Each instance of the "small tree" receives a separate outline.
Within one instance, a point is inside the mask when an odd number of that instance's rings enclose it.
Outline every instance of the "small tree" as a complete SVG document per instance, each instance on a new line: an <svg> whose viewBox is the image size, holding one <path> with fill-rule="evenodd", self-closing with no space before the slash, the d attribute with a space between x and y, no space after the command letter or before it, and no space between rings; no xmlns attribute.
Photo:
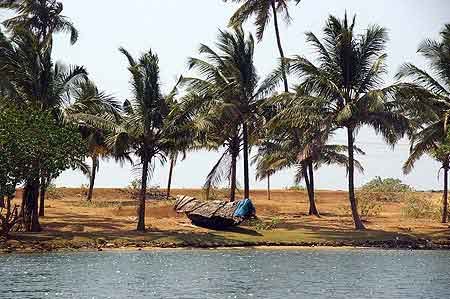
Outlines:
<svg viewBox="0 0 450 299"><path fill-rule="evenodd" d="M83 160L86 153L86 148L77 129L72 127L62 127L58 125L51 114L31 107L17 107L9 105L4 107L0 112L0 159L0 198L11 197L17 185L24 183L25 186L21 212L25 229L29 231L40 231L38 208L39 182L41 170L53 175L49 179L56 178L63 171L69 168L74 168Z"/></svg>

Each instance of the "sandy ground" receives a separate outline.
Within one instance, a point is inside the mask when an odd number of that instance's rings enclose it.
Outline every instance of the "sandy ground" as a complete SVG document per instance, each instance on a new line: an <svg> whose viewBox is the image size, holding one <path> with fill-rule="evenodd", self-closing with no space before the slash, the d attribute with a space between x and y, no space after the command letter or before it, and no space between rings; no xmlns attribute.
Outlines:
<svg viewBox="0 0 450 299"><path fill-rule="evenodd" d="M162 243L192 245L203 243L214 246L218 244L239 245L236 241L245 242L257 242L257 245L264 245L264 240L276 244L295 244L329 242L335 242L351 240L392 239L398 236L409 236L447 242L450 235L449 226L441 224L435 219L410 219L402 216L402 203L385 203L380 216L369 218L365 223L368 229L366 232L354 232L352 219L348 214L348 201L346 192L332 191L318 191L316 196L318 208L321 214L320 218L307 215L308 203L306 191L273 190L271 200L267 200L266 190L256 190L250 193L256 207L258 217L266 223L276 222L276 226L266 231L258 231L255 227L246 226L230 231L214 231L193 226L185 215L177 215L173 209L173 201L147 201L146 222L148 233L135 233L136 219L135 203L124 189L95 189L93 204L85 203L83 192L79 189L70 189L64 188L57 191L62 197L58 199L47 199L45 206L47 215L40 220L44 231L38 234L16 234L16 239L26 242L30 240L42 242L58 240L62 242L82 242L109 243L126 243L144 241L150 241L158 247ZM182 189L173 191L173 195L180 194L201 197L201 190ZM439 193L431 195L439 197ZM17 197L21 195L19 190Z"/></svg>

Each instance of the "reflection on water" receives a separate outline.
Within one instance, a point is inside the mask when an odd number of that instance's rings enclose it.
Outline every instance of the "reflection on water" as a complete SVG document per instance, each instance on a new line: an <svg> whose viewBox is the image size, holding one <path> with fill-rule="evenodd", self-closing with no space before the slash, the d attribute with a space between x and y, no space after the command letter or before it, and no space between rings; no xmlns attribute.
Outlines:
<svg viewBox="0 0 450 299"><path fill-rule="evenodd" d="M450 298L450 251L393 251L371 250L220 250L201 251L197 250L168 250L140 252L101 252L65 254L61 253L34 255L14 255L0 256L0 298Z"/></svg>

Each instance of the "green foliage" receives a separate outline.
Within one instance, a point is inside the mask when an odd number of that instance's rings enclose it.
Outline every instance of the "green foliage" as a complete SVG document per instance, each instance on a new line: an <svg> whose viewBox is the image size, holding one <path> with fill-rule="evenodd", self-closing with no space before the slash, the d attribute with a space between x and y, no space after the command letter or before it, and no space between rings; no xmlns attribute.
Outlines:
<svg viewBox="0 0 450 299"><path fill-rule="evenodd" d="M383 207L376 194L370 193L361 192L357 192L356 195L356 201L358 206L358 210L360 214L360 216L364 219L366 218L378 216L382 211Z"/></svg>
<svg viewBox="0 0 450 299"><path fill-rule="evenodd" d="M274 217L269 220L271 221L265 221L259 218L254 218L245 223L249 226L254 228L258 231L266 231L275 229L280 224L283 222L280 218L276 217Z"/></svg>
<svg viewBox="0 0 450 299"><path fill-rule="evenodd" d="M398 85L397 97L403 101L403 105L407 108L407 112L410 118L414 119L416 129L411 136L411 150L410 155L404 165L403 169L405 173L411 172L416 162L425 154L429 154L438 161L441 162L444 168L448 168L449 164L450 148L448 124L449 120L450 86L450 74L448 67L450 64L450 24L447 24L441 33L441 40L435 40L427 39L420 44L418 51L426 60L428 65L428 69L423 69L410 63L406 63L402 65L397 75L397 79L407 79L408 82L403 82Z"/></svg>
<svg viewBox="0 0 450 299"><path fill-rule="evenodd" d="M31 181L39 177L40 171L44 171L49 175L51 179L56 178L63 171L70 168L75 168L79 162L83 160L86 153L86 148L78 131L71 127L62 127L56 123L51 114L46 112L41 112L30 107L17 108L9 105L0 111L0 151L3 155L0 155L0 194L11 194L17 185L26 181Z"/></svg>
<svg viewBox="0 0 450 299"><path fill-rule="evenodd" d="M414 188L406 184L402 183L402 181L398 179L390 178L383 179L380 177L376 177L376 178L367 183L360 188L361 193L362 192L410 192L414 191Z"/></svg>
<svg viewBox="0 0 450 299"><path fill-rule="evenodd" d="M402 212L404 216L411 218L430 218L440 220L441 214L441 205L439 201L434 199L430 196L424 194L416 193L409 193L405 198L404 202L404 206L402 208Z"/></svg>
<svg viewBox="0 0 450 299"><path fill-rule="evenodd" d="M372 197L374 200L383 201L401 201L404 197L406 192L412 192L415 190L411 186L404 184L401 180L397 179L391 178L382 179L381 177L376 177L376 178L367 183L360 188L357 193Z"/></svg>
<svg viewBox="0 0 450 299"><path fill-rule="evenodd" d="M41 41L47 41L55 33L70 33L70 41L73 45L77 40L79 35L77 30L70 20L65 16L61 14L63 10L63 6L62 2L54 1L28 0L7 0L5 1L0 1L0 8L6 8L16 11L17 15L12 18L5 21L3 23L9 30L16 30L22 28L30 31L39 36Z"/></svg>
<svg viewBox="0 0 450 299"><path fill-rule="evenodd" d="M124 190L125 192L130 198L135 200L138 199L141 188L142 182L140 179L133 179L129 184L125 190Z"/></svg>
<svg viewBox="0 0 450 299"><path fill-rule="evenodd" d="M299 184L294 184L296 185L293 185L289 187L285 188L288 190L293 191L305 191L306 189L305 187Z"/></svg>
<svg viewBox="0 0 450 299"><path fill-rule="evenodd" d="M79 195L84 198L87 196L89 188L89 185L85 184L81 184L80 189L80 193Z"/></svg>
<svg viewBox="0 0 450 299"><path fill-rule="evenodd" d="M47 187L47 195L49 199L57 200L63 198L63 192L59 189L57 187L54 183L50 183Z"/></svg>
<svg viewBox="0 0 450 299"><path fill-rule="evenodd" d="M366 220L371 217L375 217L381 214L383 207L383 202L379 200L378 194L373 192L356 192L356 200L359 214L362 219ZM345 215L351 216L352 214L351 210L349 205L345 205L341 210Z"/></svg>
<svg viewBox="0 0 450 299"><path fill-rule="evenodd" d="M243 147L249 144L253 144L258 134L259 113L260 100L268 89L266 85L257 87L259 78L254 63L254 54L255 44L252 34L246 34L240 27L230 31L219 31L216 46L218 50L203 44L199 50L201 58L189 57L189 67L199 75L193 78L184 78L183 82L186 86L190 95L186 98L191 107L195 107L194 127L198 134L199 147L216 150L225 148L224 152L207 177L204 188L208 190L218 186L227 178L230 182L230 187L234 188L236 181L233 174L235 172L237 158ZM244 152L244 163L248 163Z"/></svg>
<svg viewBox="0 0 450 299"><path fill-rule="evenodd" d="M290 22L290 17L288 7L290 0L279 0L275 1L269 0L224 0L227 1L241 3L243 3L230 19L229 26L234 27L240 27L248 19L253 16L255 17L254 25L256 26L258 41L262 40L264 33L271 18L273 18L274 14L273 9L288 25ZM302 0L291 0L297 4Z"/></svg>

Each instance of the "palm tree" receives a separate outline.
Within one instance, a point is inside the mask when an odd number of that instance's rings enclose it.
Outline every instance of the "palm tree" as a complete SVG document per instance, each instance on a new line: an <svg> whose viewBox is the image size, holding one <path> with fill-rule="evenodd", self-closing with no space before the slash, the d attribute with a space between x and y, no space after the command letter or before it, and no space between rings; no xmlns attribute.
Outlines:
<svg viewBox="0 0 450 299"><path fill-rule="evenodd" d="M450 137L448 127L448 120L450 112L450 24L447 24L441 34L442 41L437 41L428 39L421 43L419 47L418 52L428 60L431 72L430 73L410 63L404 64L397 75L399 79L411 78L411 83L400 83L398 95L402 100L406 100L405 105L410 113L419 120L420 127L411 137L411 150L410 155L404 166L404 172L409 173L413 168L416 161L425 154L429 154L434 158L441 163L444 174L444 185L442 219L442 223L447 223L448 219L448 173L450 165Z"/></svg>
<svg viewBox="0 0 450 299"><path fill-rule="evenodd" d="M120 48L120 52L127 57L129 65L128 69L131 75L132 99L125 101L123 109L124 113L120 122L117 126L112 123L113 133L110 139L115 155L124 155L133 154L140 158L140 164L142 168L141 177L141 187L139 199L137 231L145 231L145 207L147 184L150 175L157 159L164 162L172 144L175 139L173 136L173 129L174 121L169 117L175 103L172 98L164 97L160 89L159 64L158 56L150 50L142 55L138 60L135 60L127 50Z"/></svg>
<svg viewBox="0 0 450 299"><path fill-rule="evenodd" d="M70 33L70 40L72 44L76 43L79 33L68 17L62 15L63 7L62 3L55 0L0 0L0 8L14 10L17 14L17 15L3 22L4 26L13 31L18 28L23 28L35 34L39 41L40 42L49 42L52 44L53 33Z"/></svg>
<svg viewBox="0 0 450 299"><path fill-rule="evenodd" d="M303 81L301 87L306 95L302 101L303 105L291 113L292 118L305 118L305 115L316 115L316 123L330 124L335 129L343 128L347 131L348 145L348 181L349 197L355 229L365 229L358 213L354 187L354 172L355 164L354 155L355 133L363 126L373 127L377 133L380 133L389 144L394 145L405 133L409 125L408 120L398 109L398 104L391 96L393 91L391 87L381 88L382 77L386 70L385 63L386 55L384 51L388 37L385 29L376 25L368 27L364 34L358 35L354 34L355 18L350 23L346 14L343 20L330 16L323 31L324 35L323 43L312 33L307 33L307 40L318 52L318 65L302 57L297 56L289 60L291 72L298 74Z"/></svg>
<svg viewBox="0 0 450 299"><path fill-rule="evenodd" d="M223 152L219 159L214 165L208 174L204 186L206 193L206 198L209 198L211 189L218 187L223 180L227 179L229 183L230 191L229 197L231 202L235 201L237 186L237 161L242 148L242 133L236 121L235 115L230 113L228 104L223 102L221 98L215 100L209 99L207 100L203 99L207 104L202 106L201 110L198 111L193 123L196 134L196 145L193 147L209 150L220 151L223 147Z"/></svg>
<svg viewBox="0 0 450 299"><path fill-rule="evenodd" d="M233 32L219 31L218 41L215 46L221 51L217 52L205 44L200 46L200 53L206 56L206 60L195 58L190 58L189 63L190 68L199 72L201 78L185 78L184 82L188 84L188 91L197 94L208 103L207 107L216 106L212 108L217 117L223 121L228 120L234 125L227 132L231 134L227 137L231 147L230 152L233 166L241 150L240 145L242 139L242 144L244 168L244 198L249 198L249 156L251 137L255 131L255 126L259 121L258 108L263 97L270 87L263 85L258 88L258 76L253 62L254 50L254 40L252 35L247 36L241 28L236 28Z"/></svg>
<svg viewBox="0 0 450 299"><path fill-rule="evenodd" d="M120 120L121 106L113 97L98 89L92 81L87 80L78 83L72 91L72 96L73 100L69 104L64 110L64 116L65 120L77 124L80 128L83 137L86 141L90 159L92 160L92 166L89 172L89 188L86 200L91 202L96 177L99 167L100 158L108 158L113 156L106 143L106 138L107 132L101 128L92 126L83 120L92 116L99 116L117 122Z"/></svg>
<svg viewBox="0 0 450 299"><path fill-rule="evenodd" d="M290 18L288 7L290 0L229 0L232 2L243 3L230 19L229 26L234 27L239 27L252 16L255 15L255 24L257 28L256 36L259 42L262 40L268 23L273 16L274 26L276 36L277 44L281 60L283 81L285 92L289 91L288 81L286 76L285 63L284 59L285 57L281 41L278 18L278 14L281 14L287 24L291 23L291 16ZM292 0L297 4L302 0Z"/></svg>
<svg viewBox="0 0 450 299"><path fill-rule="evenodd" d="M328 140L333 134L328 131L317 131L313 134L309 131L317 129L310 123L304 128L296 126L294 122L290 121L285 114L286 110L281 110L281 112L268 123L269 129L265 140L259 148L258 153L253 160L257 165L257 179L263 179L281 170L288 168L295 168L295 183L299 183L304 179L306 184L309 202L309 215L320 216L315 201L315 192L314 171L325 165L330 165L334 164L348 168L348 157L343 153L348 151L347 146L327 144ZM363 169L359 162L355 160L355 166L362 171ZM363 154L361 150L355 147L356 152Z"/></svg>

